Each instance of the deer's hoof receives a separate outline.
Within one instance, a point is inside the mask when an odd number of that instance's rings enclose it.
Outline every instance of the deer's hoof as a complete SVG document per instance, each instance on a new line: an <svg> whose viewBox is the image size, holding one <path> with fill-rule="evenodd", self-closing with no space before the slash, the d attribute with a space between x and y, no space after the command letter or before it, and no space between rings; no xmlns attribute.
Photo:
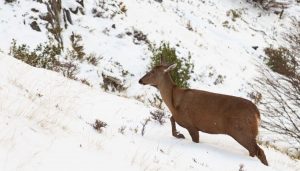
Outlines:
<svg viewBox="0 0 300 171"><path fill-rule="evenodd" d="M185 136L183 134L179 133L177 133L175 137L181 139L185 139Z"/></svg>

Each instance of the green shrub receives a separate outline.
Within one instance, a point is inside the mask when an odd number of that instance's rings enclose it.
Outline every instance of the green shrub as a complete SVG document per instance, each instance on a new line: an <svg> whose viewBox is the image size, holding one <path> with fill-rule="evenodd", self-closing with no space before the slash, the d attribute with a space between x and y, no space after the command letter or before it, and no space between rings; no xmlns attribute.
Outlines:
<svg viewBox="0 0 300 171"><path fill-rule="evenodd" d="M161 56L165 62L171 64L177 63L177 67L172 71L171 72L171 76L173 80L177 86L185 88L189 87L189 85L188 81L191 77L191 73L193 73L194 64L191 61L191 55L189 54L187 59L185 58L178 58L176 52L175 48L169 47L171 46L167 43L161 43L161 45L157 48L154 46L152 49L153 56L151 58L150 68L152 68L155 66L160 65Z"/></svg>
<svg viewBox="0 0 300 171"><path fill-rule="evenodd" d="M61 49L57 46L53 44L50 42L37 45L37 47L32 51L31 52L29 48L30 47L25 44L17 45L16 40L13 40L12 45L10 49L10 55L30 65L35 67L48 69L51 70L56 70L60 63L57 59L61 52Z"/></svg>
<svg viewBox="0 0 300 171"><path fill-rule="evenodd" d="M51 70L62 73L65 77L76 80L75 74L76 75L78 71L78 66L71 62L61 62L59 61L59 57L61 54L61 48L53 43L53 40L51 40L42 44L37 45L37 46L32 52L26 44L17 45L16 41L14 40L13 39L12 45L10 49L10 55L32 66L40 68L44 68L50 70Z"/></svg>

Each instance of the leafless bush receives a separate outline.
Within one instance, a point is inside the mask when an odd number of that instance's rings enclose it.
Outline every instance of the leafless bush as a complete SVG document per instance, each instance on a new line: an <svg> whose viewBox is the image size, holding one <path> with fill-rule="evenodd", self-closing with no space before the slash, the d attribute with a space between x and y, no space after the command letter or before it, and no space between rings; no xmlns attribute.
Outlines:
<svg viewBox="0 0 300 171"><path fill-rule="evenodd" d="M262 94L261 93L257 91L252 91L254 92L248 93L248 97L251 99L253 99L251 100L255 103L254 104L258 105L260 103L262 99Z"/></svg>
<svg viewBox="0 0 300 171"><path fill-rule="evenodd" d="M16 2L16 0L5 0L5 3L12 3Z"/></svg>
<svg viewBox="0 0 300 171"><path fill-rule="evenodd" d="M214 83L214 85L218 85L224 83L224 81L226 78L226 76L225 75L221 75L219 74L215 80Z"/></svg>
<svg viewBox="0 0 300 171"><path fill-rule="evenodd" d="M124 134L126 129L126 126L121 126L118 130L119 133Z"/></svg>
<svg viewBox="0 0 300 171"><path fill-rule="evenodd" d="M96 119L94 124L91 125L97 132L102 133L103 130L101 130L107 126L107 123L104 122L97 119Z"/></svg>
<svg viewBox="0 0 300 171"><path fill-rule="evenodd" d="M276 9L283 10L287 8L288 8L289 4L289 3L279 1L275 0L252 0L253 2L258 4L260 6L265 10L275 9L276 11ZM248 1L250 0L246 0Z"/></svg>
<svg viewBox="0 0 300 171"><path fill-rule="evenodd" d="M265 68L260 70L261 76L256 80L257 88L262 91L263 97L261 102L262 108L261 112L265 118L262 122L262 127L273 132L288 136L294 139L300 147L300 76L296 77L277 76L269 70Z"/></svg>
<svg viewBox="0 0 300 171"><path fill-rule="evenodd" d="M162 109L163 101L161 97L157 94L155 94L153 100L148 99L148 101L151 105L152 106L157 108Z"/></svg>
<svg viewBox="0 0 300 171"><path fill-rule="evenodd" d="M262 113L265 118L262 123L262 127L269 130L292 138L299 148L300 146L300 56L299 58L300 50L300 22L294 20L293 23L296 26L294 31L286 34L286 39L290 44L289 48L280 47L279 49L269 48L265 49L265 52L268 57L266 63L270 68L270 69L260 66L260 77L256 79L256 89L260 90L262 96L260 104L262 105Z"/></svg>
<svg viewBox="0 0 300 171"><path fill-rule="evenodd" d="M101 84L101 87L106 91L116 92L116 91L120 92L124 91L128 88L126 85L126 80L125 78L131 74L126 70L123 67L119 62L114 62L110 61L111 65L111 66L104 68L104 70L101 74L103 79L103 84Z"/></svg>
<svg viewBox="0 0 300 171"><path fill-rule="evenodd" d="M77 65L70 61L70 62L61 63L60 66L59 71L62 72L63 75L68 78L75 80L77 80L76 75L77 73L78 75L79 70Z"/></svg>
<svg viewBox="0 0 300 171"><path fill-rule="evenodd" d="M285 39L290 45L290 49L292 49L294 54L299 54L300 50L300 20L299 22L296 18L292 18L292 22L291 22L293 30L291 32L284 34ZM299 65L299 60L298 62ZM299 59L299 55L298 58Z"/></svg>
<svg viewBox="0 0 300 171"><path fill-rule="evenodd" d="M245 168L243 164L240 164L239 167L239 171L245 171Z"/></svg>
<svg viewBox="0 0 300 171"><path fill-rule="evenodd" d="M190 19L187 23L186 28L190 31L194 31L194 30L191 24Z"/></svg>
<svg viewBox="0 0 300 171"><path fill-rule="evenodd" d="M70 57L70 60L76 60L83 61L84 57L85 59L86 53L85 54L84 49L82 41L82 36L79 34L72 32L72 35L70 36L71 46L72 48L71 49L67 49L67 51L68 55L65 57Z"/></svg>
<svg viewBox="0 0 300 171"><path fill-rule="evenodd" d="M90 54L86 57L86 61L90 64L95 65L93 66L97 66L99 62L99 58L97 58L95 54Z"/></svg>
<svg viewBox="0 0 300 171"><path fill-rule="evenodd" d="M82 79L80 80L81 82L82 83L90 87L91 87L91 85L86 79Z"/></svg>
<svg viewBox="0 0 300 171"><path fill-rule="evenodd" d="M142 126L141 135L144 136L146 127L146 125L150 122L150 118L148 118L143 121L145 122L141 122Z"/></svg>
<svg viewBox="0 0 300 171"><path fill-rule="evenodd" d="M103 73L102 72L103 83L102 88L106 91L110 91L114 92L116 91L121 92L127 89L123 84L123 82L119 79L112 76L107 75Z"/></svg>
<svg viewBox="0 0 300 171"><path fill-rule="evenodd" d="M155 120L161 125L162 125L166 122L165 119L166 118L165 113L161 110L156 110L151 112L150 111L151 119Z"/></svg>
<svg viewBox="0 0 300 171"><path fill-rule="evenodd" d="M127 11L127 9L124 3L123 2L117 3L117 1L115 0L109 0L111 1L103 0L99 0L97 1L96 2L96 6L92 9L92 13L94 17L105 18L111 18L111 19L115 17L115 16L119 14L126 13Z"/></svg>
<svg viewBox="0 0 300 171"><path fill-rule="evenodd" d="M141 44L141 42L143 42L147 45L150 45L150 42L146 34L145 35L142 31L138 30L135 30L134 28L133 33L133 40L134 44Z"/></svg>

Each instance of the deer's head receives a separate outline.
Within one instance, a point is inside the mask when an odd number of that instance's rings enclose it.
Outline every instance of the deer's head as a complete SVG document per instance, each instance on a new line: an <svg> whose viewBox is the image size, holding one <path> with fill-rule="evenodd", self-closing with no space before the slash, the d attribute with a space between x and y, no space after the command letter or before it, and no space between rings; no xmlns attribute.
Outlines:
<svg viewBox="0 0 300 171"><path fill-rule="evenodd" d="M171 71L176 68L177 64L173 64L169 65L162 62L161 63L161 64L157 66L156 66L150 71L143 76L139 81L140 84L146 85L150 85L156 87L161 84L164 79L166 78L165 76Z"/></svg>

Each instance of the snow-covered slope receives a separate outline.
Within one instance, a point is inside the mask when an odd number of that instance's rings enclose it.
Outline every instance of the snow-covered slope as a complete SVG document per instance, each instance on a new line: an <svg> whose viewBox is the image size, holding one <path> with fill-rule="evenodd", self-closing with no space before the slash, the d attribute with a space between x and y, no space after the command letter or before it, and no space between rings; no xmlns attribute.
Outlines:
<svg viewBox="0 0 300 171"><path fill-rule="evenodd" d="M113 17L94 17L93 10L101 1L85 1L84 14L70 14L74 23L63 30L62 35L66 49L70 47L70 36L72 32L82 35L84 50L87 54L92 53L101 58L98 65L94 66L85 63L79 64L80 72L75 76L79 79L85 79L91 84L92 88L75 81L64 78L58 73L31 67L7 55L13 38L19 43L25 43L33 49L37 44L48 41L46 23L38 17L48 11L45 5L34 0L20 0L14 3L0 2L0 143L0 170L122 170L239 170L242 163L244 170L300 170L300 163L282 154L271 149L264 148L271 167L264 167L258 159L249 157L248 152L228 136L200 134L200 144L193 144L185 129L178 128L186 135L187 140L179 140L172 137L169 121L162 126L152 120L147 124L144 137L141 135L142 125L145 119L150 117L149 112L155 109L146 104L156 91L153 87L138 85L138 80L145 72L150 61L151 53L145 41L138 41L133 37L134 30L143 32L151 43L169 42L172 47L176 47L178 56L187 57L190 51L195 70L190 81L191 87L238 96L246 98L248 93L252 91L249 85L257 75L257 64L263 64L264 48L271 46L275 47L286 44L282 37L282 33L289 31L291 17L300 17L300 6L293 1L283 0L291 3L290 8L285 10L282 20L272 12L266 12L243 0L187 0L171 1L165 0L161 3L153 0L111 0L116 4L122 2L128 10ZM123 80L128 89L121 93L122 97L106 93L101 89L102 79L101 73L108 73ZM104 121L109 125L99 134L91 125L97 119ZM63 5L66 9L78 6L76 0L63 0ZM29 24L35 20L40 26L41 32L33 31ZM106 5L109 9L104 15L120 10L118 6ZM271 139L274 135L267 132L259 135L261 139ZM213 84L220 75L223 79L221 84ZM122 69L129 71L127 77L122 77ZM257 51L252 46L258 46ZM140 99L143 103L133 99Z"/></svg>
<svg viewBox="0 0 300 171"><path fill-rule="evenodd" d="M185 130L180 130L186 135L187 139L179 140L171 136L171 127L169 121L163 126L152 120L146 125L145 136L141 135L142 123L152 109L137 101L108 94L63 77L56 73L42 69L37 69L18 61L12 57L0 53L0 97L1 101L0 110L0 170L7 170L122 170L238 170L242 164L245 170L279 170L299 170L300 162L292 160L285 155L270 149L264 148L270 164L269 168L262 165L258 159L249 157L248 152L231 138L223 135L209 135L201 133L201 144L193 143ZM98 119L105 122L109 125L100 134L91 125ZM124 134L119 130L124 127Z"/></svg>

